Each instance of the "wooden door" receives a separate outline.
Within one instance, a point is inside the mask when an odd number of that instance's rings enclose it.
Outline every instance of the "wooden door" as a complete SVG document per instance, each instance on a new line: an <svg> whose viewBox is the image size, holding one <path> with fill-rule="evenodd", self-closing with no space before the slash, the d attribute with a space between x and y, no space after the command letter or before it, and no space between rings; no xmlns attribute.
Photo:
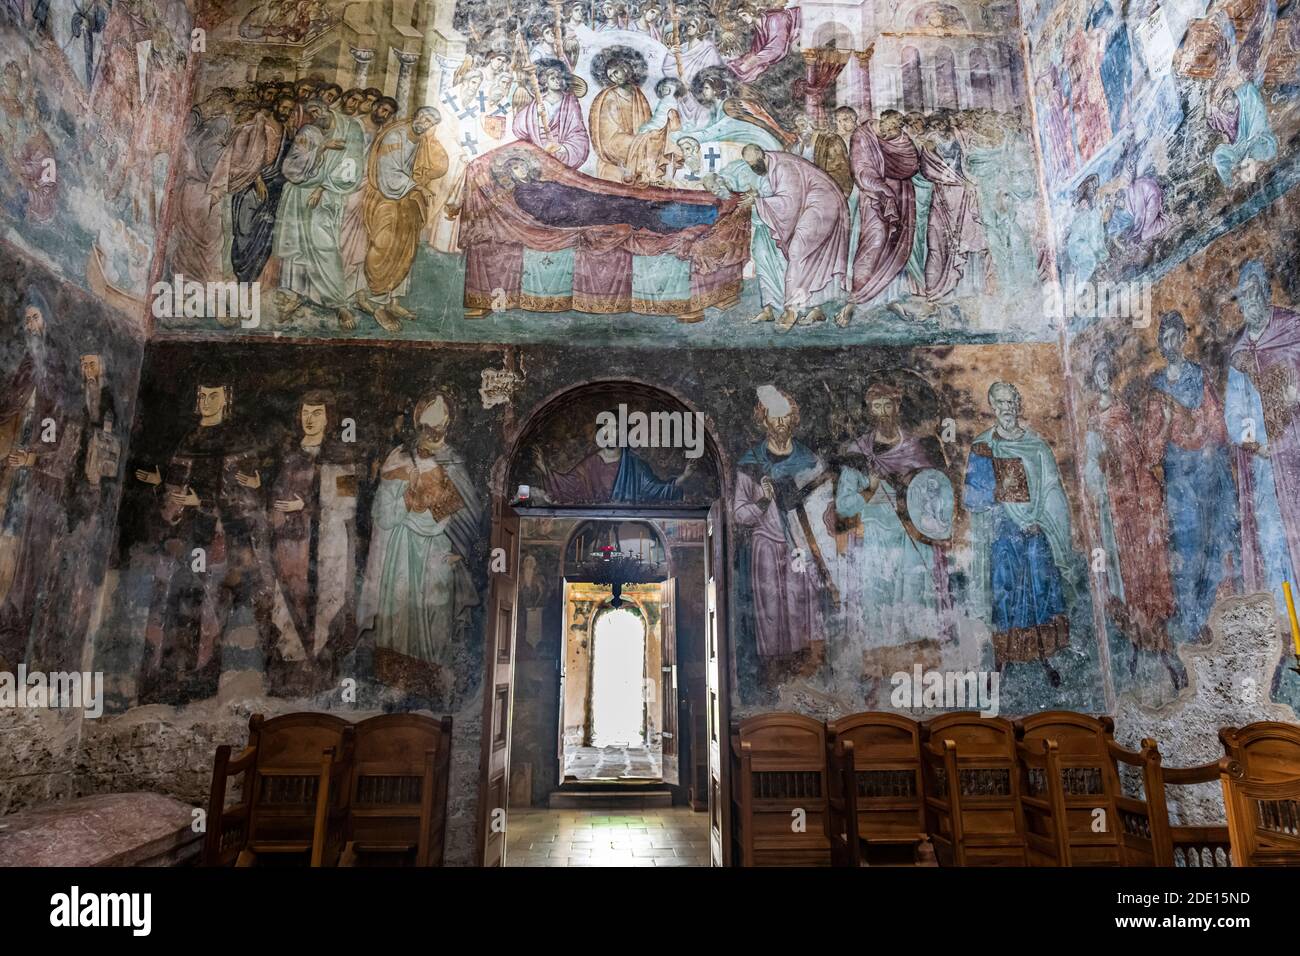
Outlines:
<svg viewBox="0 0 1300 956"><path fill-rule="evenodd" d="M706 661L706 711L709 782L708 800L711 836L711 865L726 866L730 863L729 736L727 724L729 713L729 674L727 670L725 611L725 546L721 502L714 501L707 520L705 549L706 605L705 639Z"/></svg>
<svg viewBox="0 0 1300 956"><path fill-rule="evenodd" d="M571 622L569 597L570 585L566 578L562 583L561 636L557 665L559 693L557 744L558 774L556 778L562 786L565 779L565 752L567 647Z"/></svg>
<svg viewBox="0 0 1300 956"><path fill-rule="evenodd" d="M676 649L676 580L671 578L660 584L661 678L661 709L660 724L662 735L662 776L665 783L671 786L680 786L679 763L678 679Z"/></svg>
<svg viewBox="0 0 1300 956"><path fill-rule="evenodd" d="M487 679L484 687L479 822L479 847L483 866L503 866L505 861L508 813L509 761L519 550L519 517L501 496L494 496L490 564L492 568L484 648Z"/></svg>

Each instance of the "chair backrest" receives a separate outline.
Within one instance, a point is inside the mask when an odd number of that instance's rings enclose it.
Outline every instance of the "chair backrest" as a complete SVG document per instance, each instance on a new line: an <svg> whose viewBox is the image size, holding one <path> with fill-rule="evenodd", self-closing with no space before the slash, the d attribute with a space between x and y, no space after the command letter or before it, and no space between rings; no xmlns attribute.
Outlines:
<svg viewBox="0 0 1300 956"><path fill-rule="evenodd" d="M453 721L449 715L439 720L421 714L401 713L371 717L355 725L349 793L347 839L364 859L369 854L387 864L406 862L419 866L442 865L445 845L447 798Z"/></svg>
<svg viewBox="0 0 1300 956"><path fill-rule="evenodd" d="M906 716L882 712L860 712L828 723L827 730L832 743L847 742L853 745L852 750L859 836L869 843L892 844L914 844L923 839L925 832L924 802L921 777L920 725Z"/></svg>
<svg viewBox="0 0 1300 956"><path fill-rule="evenodd" d="M1063 769L1060 760L1060 747L1056 739L1039 739L1017 743L1019 765L1021 800L1027 863L1032 866L1071 866L1071 846L1065 798Z"/></svg>
<svg viewBox="0 0 1300 956"><path fill-rule="evenodd" d="M228 865L247 852L271 851L307 855L313 851L317 831L328 822L330 809L344 797L342 787L331 790L330 785L347 766L352 725L337 716L319 713L296 713L268 719L257 713L250 718L248 746L234 758L228 745L218 746L214 768L204 852L204 865ZM226 797L230 779L242 776L240 802L227 808Z"/></svg>
<svg viewBox="0 0 1300 956"><path fill-rule="evenodd" d="M1114 723L1109 717L1097 717L1066 711L1046 711L1015 721L1017 738L1026 743L1048 740L1056 741L1071 849L1072 865L1122 865L1140 860L1126 861L1122 832L1122 817L1117 801L1123 794L1116 758L1112 751ZM1042 789L1035 773L1029 775L1038 793Z"/></svg>
<svg viewBox="0 0 1300 956"><path fill-rule="evenodd" d="M734 821L742 866L780 865L828 865L831 859L826 817L828 791L825 725L820 721L794 713L768 713L740 721L732 738L734 774L733 783Z"/></svg>
<svg viewBox="0 0 1300 956"><path fill-rule="evenodd" d="M1253 723L1241 728L1223 728L1218 732L1226 757L1239 763L1245 777L1258 782L1290 778L1300 776L1300 726L1279 722L1266 721Z"/></svg>
<svg viewBox="0 0 1300 956"><path fill-rule="evenodd" d="M1020 772L1014 728L1008 720L998 717L983 717L973 711L944 714L922 725L922 755L928 831L941 865L1027 865L1025 833L1020 793Z"/></svg>
<svg viewBox="0 0 1300 956"><path fill-rule="evenodd" d="M321 785L322 753L332 748L337 763L346 765L351 726L348 721L334 715L321 713L295 713L267 719L257 714L250 718L249 743L257 755L246 782L250 804L248 843L255 849L260 844L286 844L304 841L310 846L318 813L318 797ZM340 789L335 796L340 799L344 796Z"/></svg>
<svg viewBox="0 0 1300 956"><path fill-rule="evenodd" d="M1220 763L1221 775L1233 865L1241 867L1270 866L1300 866L1300 776L1263 778L1248 773L1239 761L1226 758Z"/></svg>

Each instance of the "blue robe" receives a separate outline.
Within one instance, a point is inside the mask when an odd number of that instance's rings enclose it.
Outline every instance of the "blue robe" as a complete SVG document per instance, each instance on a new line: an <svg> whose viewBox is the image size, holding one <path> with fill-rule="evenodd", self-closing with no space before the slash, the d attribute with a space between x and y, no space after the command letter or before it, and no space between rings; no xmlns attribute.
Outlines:
<svg viewBox="0 0 1300 956"><path fill-rule="evenodd" d="M652 469L630 450L625 448L622 452L619 467L609 499L612 502L625 502L638 503L681 500L683 493L681 487L672 480L662 480L656 477Z"/></svg>
<svg viewBox="0 0 1300 956"><path fill-rule="evenodd" d="M1171 441L1166 442L1162 459L1165 487L1165 504L1169 524L1171 569L1177 610L1171 631L1176 641L1187 642L1197 640L1208 619L1224 574L1224 560L1230 556L1234 567L1240 568L1239 529L1236 494L1226 445L1210 439L1199 448L1186 449ZM1205 409L1206 378L1203 368L1193 362L1174 385L1169 384L1166 368L1152 375L1151 389L1166 394L1198 419L1216 410ZM1220 434L1221 419L1213 423L1213 434Z"/></svg>

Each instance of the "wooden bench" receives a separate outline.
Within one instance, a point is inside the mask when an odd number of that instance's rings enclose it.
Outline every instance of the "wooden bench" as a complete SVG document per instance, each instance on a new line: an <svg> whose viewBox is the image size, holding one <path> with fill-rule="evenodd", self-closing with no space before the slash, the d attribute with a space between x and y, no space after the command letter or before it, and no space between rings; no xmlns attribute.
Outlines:
<svg viewBox="0 0 1300 956"><path fill-rule="evenodd" d="M1074 866L1114 865L1155 865L1147 800L1151 781L1151 762L1157 755L1153 745L1146 741L1142 752L1129 751L1115 742L1113 719L1065 711L1047 711L1015 721L1017 737L1024 742L1053 739L1057 743L1072 862ZM1141 775L1142 797L1125 797L1120 765L1131 766Z"/></svg>
<svg viewBox="0 0 1300 956"><path fill-rule="evenodd" d="M926 840L925 806L922 785L920 724L905 716L882 712L861 712L828 723L829 754L835 758L835 745L842 742L852 745L852 778L854 782L857 829L865 848L876 846L917 846Z"/></svg>
<svg viewBox="0 0 1300 956"><path fill-rule="evenodd" d="M342 866L385 865L442 866L444 856L452 726L450 715L437 720L425 715L401 713L371 717L355 724L347 787L344 849L338 864Z"/></svg>
<svg viewBox="0 0 1300 956"><path fill-rule="evenodd" d="M1224 788L1224 762L1217 760L1205 764L1182 768L1165 767L1157 761L1158 770L1150 797L1156 865L1219 868L1234 866L1228 822L1192 825L1171 823L1168 807L1170 787L1205 785L1217 782ZM1222 728L1219 735L1225 754L1223 759L1240 767L1240 779L1253 790L1260 785L1279 782L1300 775L1300 728L1290 724L1268 721L1254 723L1242 728Z"/></svg>
<svg viewBox="0 0 1300 956"><path fill-rule="evenodd" d="M827 825L828 782L825 725L820 721L793 713L771 713L749 718L736 725L731 740L733 767L733 839L740 866L825 866L830 864L830 842Z"/></svg>
<svg viewBox="0 0 1300 956"><path fill-rule="evenodd" d="M1028 861L1021 791L1021 774L1014 726L1001 717L981 717L977 712L957 712L942 715L922 725L921 756L928 832L941 866L993 865L1027 866Z"/></svg>
<svg viewBox="0 0 1300 956"><path fill-rule="evenodd" d="M1018 741L1016 745L1020 779L1020 796L1025 842L1025 855L1029 866L1071 866L1071 848L1060 758L1060 746L1055 739L1036 739L1029 741Z"/></svg>
<svg viewBox="0 0 1300 956"><path fill-rule="evenodd" d="M249 719L249 745L235 758L228 744L218 747L215 759L203 859L206 866L249 866L259 863L333 864L340 848L341 808L352 728L347 721L327 713L295 713L268 719L257 713ZM234 777L242 777L240 803L225 807L227 786Z"/></svg>
<svg viewBox="0 0 1300 956"><path fill-rule="evenodd" d="M1232 865L1241 867L1276 866L1300 866L1300 775L1276 779L1266 779L1248 772L1240 762L1226 758L1220 764Z"/></svg>

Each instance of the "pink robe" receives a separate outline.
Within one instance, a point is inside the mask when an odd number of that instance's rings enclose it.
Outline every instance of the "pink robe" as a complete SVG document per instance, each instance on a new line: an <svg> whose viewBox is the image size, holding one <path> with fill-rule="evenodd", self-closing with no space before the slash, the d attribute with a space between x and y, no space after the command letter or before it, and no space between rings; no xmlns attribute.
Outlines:
<svg viewBox="0 0 1300 956"><path fill-rule="evenodd" d="M1290 310L1274 306L1270 321L1258 340L1252 340L1244 329L1231 351L1229 361L1240 365L1259 393L1265 414L1265 430L1277 500L1293 569L1300 568L1300 411L1286 401L1286 383L1300 383L1300 315ZM1253 494L1241 489L1243 562L1248 572L1263 580L1258 571L1262 558L1257 554L1256 535L1257 518L1254 513ZM1249 454L1234 444L1238 476L1251 477Z"/></svg>
<svg viewBox="0 0 1300 956"><path fill-rule="evenodd" d="M911 179L919 170L919 155L913 142L904 133L891 140L881 140L869 123L862 123L853 134L850 146L850 160L855 181L859 189L859 241L854 261L852 301L859 304L869 302L882 292L905 267L911 253L916 226L915 191Z"/></svg>
<svg viewBox="0 0 1300 956"><path fill-rule="evenodd" d="M987 250L988 244L983 224L979 219L976 192L972 186L931 149L927 148L919 153L921 175L935 185L927 224L927 254L924 268L925 294L932 299L938 299L956 288L965 271L970 253Z"/></svg>
<svg viewBox="0 0 1300 956"><path fill-rule="evenodd" d="M801 20L801 11L798 7L790 9L772 10L765 13L762 20L756 25L749 52L727 63L731 71L743 82L752 82L774 65L784 59L797 39Z"/></svg>
<svg viewBox="0 0 1300 956"><path fill-rule="evenodd" d="M760 216L787 260L785 279L786 301L796 306L812 307L838 298L842 292L846 272L849 235L848 209L843 193L829 175L812 163L790 153L768 151L766 155L771 196L760 196L756 205Z"/></svg>
<svg viewBox="0 0 1300 956"><path fill-rule="evenodd" d="M547 127L545 134L542 133L538 119L538 105L536 100L531 101L526 108L516 115L513 126L516 137L530 142L544 150L556 146L560 147L557 158L567 166L576 169L584 164L590 149L590 139L582 117L581 107L576 97L568 92L561 101L558 109L548 103L545 108Z"/></svg>

